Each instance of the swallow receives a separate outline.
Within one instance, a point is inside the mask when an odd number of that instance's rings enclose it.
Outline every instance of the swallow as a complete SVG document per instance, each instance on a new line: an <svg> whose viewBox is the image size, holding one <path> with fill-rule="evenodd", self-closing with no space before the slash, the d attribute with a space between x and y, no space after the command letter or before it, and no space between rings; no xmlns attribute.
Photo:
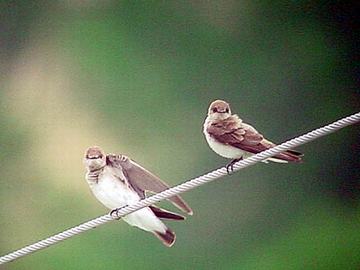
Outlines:
<svg viewBox="0 0 360 270"><path fill-rule="evenodd" d="M93 194L107 208L113 210L111 214L118 209L134 203L145 198L145 192L149 191L157 193L165 190L170 187L158 177L141 166L131 159L124 155L107 154L98 146L87 148L84 158L84 163L87 171L85 177ZM161 240L163 244L169 247L174 244L176 237L175 233L163 223L161 219L180 220L185 220L183 216L163 209L156 206L149 206L122 217L124 221L131 225L152 233ZM174 196L169 199L174 205L187 214L192 215L193 211L183 199L179 196Z"/></svg>
<svg viewBox="0 0 360 270"><path fill-rule="evenodd" d="M221 156L232 160L226 167L228 173L233 170L233 165L238 161L276 146L277 145L268 140L253 127L250 125L243 122L236 114L232 114L230 106L226 101L220 100L215 100L210 104L206 118L203 127L203 132L208 144L212 150ZM280 163L297 162L301 162L303 155L302 153L292 150L287 150L264 161L265 162L271 161Z"/></svg>

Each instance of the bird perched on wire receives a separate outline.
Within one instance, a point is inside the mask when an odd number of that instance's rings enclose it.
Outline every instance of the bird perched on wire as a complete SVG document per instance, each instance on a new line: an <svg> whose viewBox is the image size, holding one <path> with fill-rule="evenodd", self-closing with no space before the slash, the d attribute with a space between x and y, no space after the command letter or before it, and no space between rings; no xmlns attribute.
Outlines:
<svg viewBox="0 0 360 270"><path fill-rule="evenodd" d="M233 170L233 165L238 161L252 155L276 146L275 144L265 138L252 126L243 122L236 114L232 114L229 104L222 100L215 100L210 105L208 109L208 113L203 126L203 132L211 149L221 156L227 158L232 159L232 161L226 166L228 173ZM304 155L294 150L287 150L264 161L264 162L271 161L283 163L292 162L301 162L301 157Z"/></svg>
<svg viewBox="0 0 360 270"><path fill-rule="evenodd" d="M145 198L145 191L160 192L170 188L162 180L126 156L110 154L106 155L100 147L95 146L87 149L84 158L84 163L87 170L86 175L86 179L92 192L99 201L108 208L114 210L110 213L113 214L120 208L138 201ZM176 237L174 232L159 219L184 220L183 216L160 208L155 206L149 206L122 217L124 221L131 225L152 233L160 239L165 245L170 247L174 244ZM192 215L192 210L180 196L174 196L168 199L177 207L187 214Z"/></svg>

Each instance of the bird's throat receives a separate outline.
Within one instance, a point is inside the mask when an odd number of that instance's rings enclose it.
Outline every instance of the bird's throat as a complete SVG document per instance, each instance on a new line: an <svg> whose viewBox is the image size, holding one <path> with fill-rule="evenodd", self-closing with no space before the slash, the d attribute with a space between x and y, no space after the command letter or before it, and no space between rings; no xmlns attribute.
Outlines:
<svg viewBox="0 0 360 270"><path fill-rule="evenodd" d="M100 174L103 170L105 166L95 169L91 170L90 169L87 173L87 180L91 182L95 182L98 183L99 176Z"/></svg>

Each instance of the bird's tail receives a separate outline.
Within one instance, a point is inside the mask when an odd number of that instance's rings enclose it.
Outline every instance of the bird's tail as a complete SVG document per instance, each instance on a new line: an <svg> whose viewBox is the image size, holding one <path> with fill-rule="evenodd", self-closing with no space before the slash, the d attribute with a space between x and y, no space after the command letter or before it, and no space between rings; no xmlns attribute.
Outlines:
<svg viewBox="0 0 360 270"><path fill-rule="evenodd" d="M163 233L155 231L154 233L157 238L162 241L162 243L168 247L170 247L175 243L176 237L175 233L168 228L167 228L165 233Z"/></svg>
<svg viewBox="0 0 360 270"><path fill-rule="evenodd" d="M176 213L171 212L155 206L149 206L149 207L155 215L156 217L164 219L177 220L183 220L186 218ZM170 247L174 244L176 237L175 233L170 229L168 228L167 227L165 233L160 232L156 231L154 233L162 242L166 246Z"/></svg>
<svg viewBox="0 0 360 270"><path fill-rule="evenodd" d="M185 217L176 213L171 212L167 210L154 206L149 206L149 207L155 215L156 216L159 218L174 220L184 220L185 218Z"/></svg>
<svg viewBox="0 0 360 270"><path fill-rule="evenodd" d="M286 151L281 153L272 158L269 159L269 160L277 162L287 161L288 162L301 162L302 160L303 154L299 152L292 150L288 150Z"/></svg>

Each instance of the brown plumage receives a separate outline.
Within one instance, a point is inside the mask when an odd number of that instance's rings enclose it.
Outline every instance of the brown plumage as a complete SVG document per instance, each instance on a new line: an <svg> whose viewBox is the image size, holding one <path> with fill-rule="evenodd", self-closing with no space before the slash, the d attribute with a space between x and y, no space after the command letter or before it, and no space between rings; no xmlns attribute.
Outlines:
<svg viewBox="0 0 360 270"><path fill-rule="evenodd" d="M162 192L170 187L165 183L158 177L141 166L126 156L122 155L117 155L109 154L106 158L107 164L115 168L121 168L122 172L126 175L129 180L129 183L136 192L137 192L141 199L145 199L145 191L149 191L157 193ZM188 205L180 196L177 195L170 198L169 199L174 205L187 214L192 215L193 213L192 209Z"/></svg>
<svg viewBox="0 0 360 270"><path fill-rule="evenodd" d="M225 119L212 122L207 128L206 130L213 138L222 143L233 146L242 150L255 154L273 147L277 145L267 140L251 126L241 122L237 115L233 115ZM293 150L289 150L275 156L277 158L288 161L293 162L300 162L303 154Z"/></svg>
<svg viewBox="0 0 360 270"><path fill-rule="evenodd" d="M158 218L173 220L185 220L185 217L176 213L168 211L158 207L154 206L149 206L149 207Z"/></svg>
<svg viewBox="0 0 360 270"><path fill-rule="evenodd" d="M243 122L236 114L232 115L230 105L226 102L222 100L216 100L210 104L207 117L204 124L203 132L209 145L215 152L224 157L234 159L231 163L227 165L227 169L231 168L236 161L258 153L276 146L275 144L268 140L253 127L250 125ZM300 162L303 155L295 150L287 150L267 160L279 162Z"/></svg>
<svg viewBox="0 0 360 270"><path fill-rule="evenodd" d="M169 247L170 247L175 243L176 237L175 233L169 229L164 234L159 232L154 232L154 233L163 243L165 245Z"/></svg>

